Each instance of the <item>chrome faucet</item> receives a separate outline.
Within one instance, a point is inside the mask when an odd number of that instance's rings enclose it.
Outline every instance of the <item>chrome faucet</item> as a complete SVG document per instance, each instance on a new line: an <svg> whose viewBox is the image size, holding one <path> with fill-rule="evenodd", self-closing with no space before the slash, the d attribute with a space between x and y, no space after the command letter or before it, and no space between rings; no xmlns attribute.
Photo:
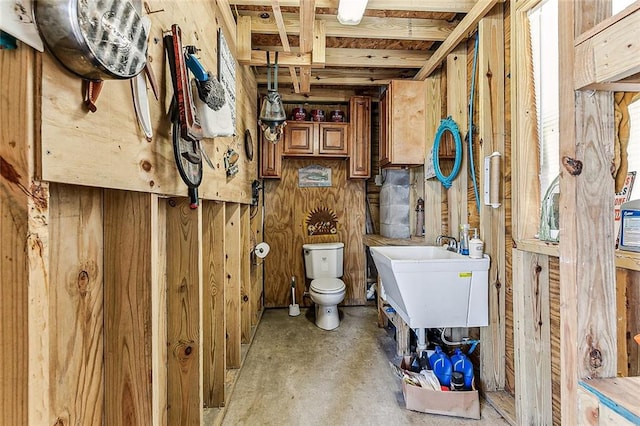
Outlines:
<svg viewBox="0 0 640 426"><path fill-rule="evenodd" d="M458 242L455 237L443 235L439 235L436 239L436 245L440 246L444 243L448 244L447 245L447 249L448 251L457 252L458 250Z"/></svg>

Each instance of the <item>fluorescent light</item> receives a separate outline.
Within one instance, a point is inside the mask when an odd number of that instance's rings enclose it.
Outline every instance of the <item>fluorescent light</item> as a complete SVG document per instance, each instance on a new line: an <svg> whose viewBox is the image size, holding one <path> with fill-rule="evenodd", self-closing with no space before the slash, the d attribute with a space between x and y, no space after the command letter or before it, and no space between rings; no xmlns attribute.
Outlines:
<svg viewBox="0 0 640 426"><path fill-rule="evenodd" d="M337 18L340 23L344 25L358 25L362 18L367 5L368 0L340 0L338 10L338 14Z"/></svg>

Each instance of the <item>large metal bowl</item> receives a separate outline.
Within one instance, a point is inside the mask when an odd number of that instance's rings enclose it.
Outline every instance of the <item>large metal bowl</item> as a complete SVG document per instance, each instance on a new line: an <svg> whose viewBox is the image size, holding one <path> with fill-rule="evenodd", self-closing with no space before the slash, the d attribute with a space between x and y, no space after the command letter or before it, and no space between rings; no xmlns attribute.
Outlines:
<svg viewBox="0 0 640 426"><path fill-rule="evenodd" d="M83 78L91 80L118 79L129 79L141 72L146 64L147 40L148 32L134 6L127 0L36 0L34 12L39 31L46 46L65 68Z"/></svg>

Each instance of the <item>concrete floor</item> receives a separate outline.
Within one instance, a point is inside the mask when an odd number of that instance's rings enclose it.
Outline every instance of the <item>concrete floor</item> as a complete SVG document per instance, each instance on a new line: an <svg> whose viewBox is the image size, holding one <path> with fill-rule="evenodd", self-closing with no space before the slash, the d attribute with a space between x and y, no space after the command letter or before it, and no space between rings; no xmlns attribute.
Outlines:
<svg viewBox="0 0 640 426"><path fill-rule="evenodd" d="M405 409L399 380L393 373L388 361L398 364L400 359L395 356L395 342L392 332L377 327L375 307L340 307L342 321L340 327L332 331L324 331L315 326L312 309L303 309L299 317L288 317L288 309L270 309L265 311L235 387L222 425L401 425L418 424L443 425L498 425L507 424L494 409L482 401L481 406L481 420L472 420L415 412Z"/></svg>

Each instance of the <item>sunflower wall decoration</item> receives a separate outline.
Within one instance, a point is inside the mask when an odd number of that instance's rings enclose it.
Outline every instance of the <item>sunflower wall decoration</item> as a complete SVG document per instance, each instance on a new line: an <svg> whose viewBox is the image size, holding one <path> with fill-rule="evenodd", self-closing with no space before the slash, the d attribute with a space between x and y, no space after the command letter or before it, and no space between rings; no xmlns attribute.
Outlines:
<svg viewBox="0 0 640 426"><path fill-rule="evenodd" d="M338 219L336 213L325 207L320 207L311 211L307 216L306 223L307 233L309 236L316 235L326 235L337 234L337 223Z"/></svg>

